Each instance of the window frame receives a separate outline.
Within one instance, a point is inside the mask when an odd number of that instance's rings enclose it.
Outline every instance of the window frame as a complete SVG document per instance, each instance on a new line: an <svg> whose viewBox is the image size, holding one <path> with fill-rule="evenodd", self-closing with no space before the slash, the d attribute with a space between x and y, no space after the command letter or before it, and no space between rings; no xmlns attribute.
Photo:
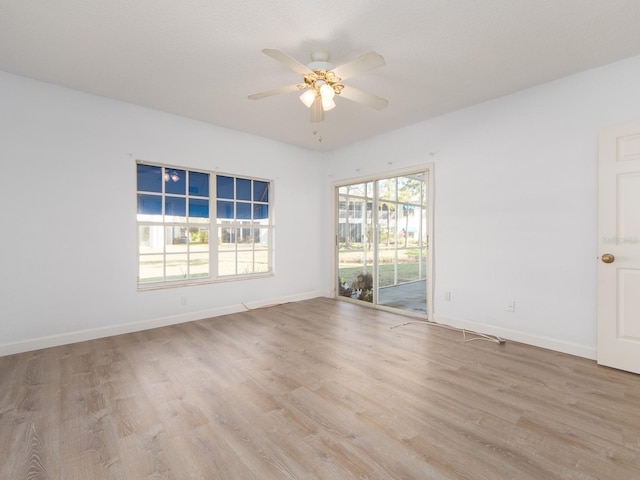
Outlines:
<svg viewBox="0 0 640 480"><path fill-rule="evenodd" d="M214 190L214 194L216 205L216 213L214 227L216 231L216 237L218 246L226 242L221 242L222 232L228 229L234 240L227 243L235 244L234 255L234 263L235 273L223 275L220 271L221 259L222 254L232 253L218 248L218 258L216 264L216 278L223 280L229 278L262 276L272 271L271 247L273 238L272 223L273 212L271 201L273 190L273 183L267 180L242 176L219 173L215 177L216 184ZM266 230L267 250L267 271L261 272L256 272L256 251L265 252L265 250L256 248L255 238L263 238L262 234L255 235L255 231ZM233 196L219 196L218 187L218 180L223 178L233 179ZM238 268L241 256L245 256L250 250L254 272L238 273ZM219 216L219 203L232 203L235 214L232 219L225 217ZM266 184L267 201L256 200L256 183L262 183ZM239 194L238 179L244 183L249 182L249 199ZM265 218L256 218L256 207L266 206L268 214ZM242 217L237 214L241 205L249 208L250 218ZM252 238L249 243L243 243L238 240L247 237ZM250 232L248 236L244 236L246 230ZM245 248L240 248L239 245L245 245ZM265 219L267 223L260 223ZM248 244L252 248L246 248Z"/></svg>
<svg viewBox="0 0 640 480"><path fill-rule="evenodd" d="M274 220L274 180L195 168L140 160L135 160L136 220L136 239L137 243L136 262L137 269L136 282L138 291L161 289L269 277L274 275L273 260ZM252 237L251 241L252 251L252 271L248 273L220 274L221 243L219 234L220 228L243 228L266 230L266 247L259 251L266 253L266 271L256 271L256 247ZM190 229L199 227L208 229L208 277L191 277L172 279L167 279L167 258L174 253L168 252L167 228L186 228L186 266L190 268L190 255L194 253L191 249ZM185 210L185 217L178 219L174 218L168 219L165 210L167 206L166 197L185 198L185 202L188 207L191 198L201 200L204 196L191 194L185 177L185 194L178 194L166 191L166 178L170 171L184 171L187 177L192 173L200 173L209 175L208 184L208 216L205 221L190 221L189 210ZM245 220L239 220L234 209L234 218L219 222L217 207L218 198L217 185L217 177L229 177L235 180L249 181L252 189L252 201L242 203L250 203L252 213L255 204L266 205L266 218L261 218L262 222L258 224L254 223L253 212L248 224ZM165 178L160 192L152 192L138 189L139 165L160 168L160 176ZM152 255L162 256L162 279L158 281L141 281L142 258ZM163 232L162 252L143 252L142 227L161 227ZM139 205L141 195L154 195L160 197L161 213L155 218L142 218ZM267 195L267 202L253 202L253 188L254 182L264 182Z"/></svg>

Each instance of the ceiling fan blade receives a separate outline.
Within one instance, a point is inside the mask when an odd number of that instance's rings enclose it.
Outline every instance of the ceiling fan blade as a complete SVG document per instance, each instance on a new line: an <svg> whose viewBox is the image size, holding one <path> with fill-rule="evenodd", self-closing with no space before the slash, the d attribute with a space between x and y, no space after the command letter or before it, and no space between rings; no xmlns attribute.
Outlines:
<svg viewBox="0 0 640 480"><path fill-rule="evenodd" d="M388 104L388 100L355 88L350 86L346 86L341 90L340 96L358 103L380 110L384 109Z"/></svg>
<svg viewBox="0 0 640 480"><path fill-rule="evenodd" d="M375 52L372 51L361 56L347 63L333 69L334 74L339 78L343 80L349 78L366 71L386 65L383 57Z"/></svg>
<svg viewBox="0 0 640 480"><path fill-rule="evenodd" d="M297 84L293 84L295 85L291 85L270 90L253 94L248 96L249 99L256 100L264 98L270 96L288 92L300 90Z"/></svg>
<svg viewBox="0 0 640 480"><path fill-rule="evenodd" d="M280 62L285 65L291 69L295 72L301 75L305 75L313 72L309 68L304 65L280 50L274 49L263 49L262 52Z"/></svg>
<svg viewBox="0 0 640 480"><path fill-rule="evenodd" d="M314 123L322 122L324 119L325 113L323 108L321 98L317 96L310 108L311 118L311 122Z"/></svg>

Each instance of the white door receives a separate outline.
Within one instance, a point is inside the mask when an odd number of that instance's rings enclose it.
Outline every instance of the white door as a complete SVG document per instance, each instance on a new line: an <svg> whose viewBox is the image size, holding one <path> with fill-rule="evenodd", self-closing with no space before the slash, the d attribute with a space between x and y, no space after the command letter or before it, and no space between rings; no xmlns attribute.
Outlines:
<svg viewBox="0 0 640 480"><path fill-rule="evenodd" d="M623 370L640 373L640 121L605 128L600 132L599 155L599 221L598 294L598 363Z"/></svg>

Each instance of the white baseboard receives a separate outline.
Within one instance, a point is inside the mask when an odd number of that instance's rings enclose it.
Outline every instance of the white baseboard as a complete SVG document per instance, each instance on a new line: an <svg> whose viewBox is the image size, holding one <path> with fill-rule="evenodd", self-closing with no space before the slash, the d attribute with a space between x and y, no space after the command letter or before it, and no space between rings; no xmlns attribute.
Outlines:
<svg viewBox="0 0 640 480"><path fill-rule="evenodd" d="M129 323L64 333L55 335L40 337L7 344L0 344L0 356L3 356L90 340L140 331L199 320L280 304L305 300L318 297L328 297L330 292L314 291L284 297L224 306L205 310Z"/></svg>
<svg viewBox="0 0 640 480"><path fill-rule="evenodd" d="M199 320L280 304L305 300L318 297L331 297L331 293L327 291L314 291L284 297L224 306L211 309L129 323L71 332L0 345L0 356L3 356L101 338L140 331ZM433 321L440 323L477 332L495 335L502 338L581 357L595 360L597 356L596 348L556 339L474 322L435 315Z"/></svg>
<svg viewBox="0 0 640 480"><path fill-rule="evenodd" d="M597 348L547 337L485 324L464 320L435 315L434 322L465 329L471 331L493 335L509 340L556 351L593 360L597 360Z"/></svg>

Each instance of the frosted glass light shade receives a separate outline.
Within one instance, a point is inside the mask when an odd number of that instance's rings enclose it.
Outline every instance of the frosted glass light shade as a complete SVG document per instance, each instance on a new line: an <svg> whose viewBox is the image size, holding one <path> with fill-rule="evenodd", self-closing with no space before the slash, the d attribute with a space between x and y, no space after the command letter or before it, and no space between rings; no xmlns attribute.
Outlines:
<svg viewBox="0 0 640 480"><path fill-rule="evenodd" d="M300 99L304 105L310 108L314 101L316 96L314 91L311 89L309 89L305 91L300 95Z"/></svg>
<svg viewBox="0 0 640 480"><path fill-rule="evenodd" d="M327 84L325 84L320 87L320 93L323 100L332 100L335 94L334 88Z"/></svg>
<svg viewBox="0 0 640 480"><path fill-rule="evenodd" d="M325 112L335 108L336 105L332 98L326 99L323 96L322 101L322 105L323 109Z"/></svg>

